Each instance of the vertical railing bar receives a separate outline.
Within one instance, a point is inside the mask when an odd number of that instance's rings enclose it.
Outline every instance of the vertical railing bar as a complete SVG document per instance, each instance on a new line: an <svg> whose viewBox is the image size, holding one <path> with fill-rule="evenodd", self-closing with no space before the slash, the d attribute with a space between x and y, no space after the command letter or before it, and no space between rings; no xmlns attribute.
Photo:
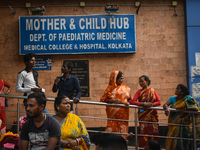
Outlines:
<svg viewBox="0 0 200 150"><path fill-rule="evenodd" d="M17 110L17 133L19 133L19 121L20 113L19 115L20 111L20 106L19 99L18 97Z"/></svg>
<svg viewBox="0 0 200 150"><path fill-rule="evenodd" d="M78 110L77 103L75 109L75 113L78 117Z"/></svg>
<svg viewBox="0 0 200 150"><path fill-rule="evenodd" d="M194 150L196 149L196 132L195 119L194 112L192 115L193 122L192 120L193 133L193 146Z"/></svg>
<svg viewBox="0 0 200 150"><path fill-rule="evenodd" d="M137 138L138 136L137 133L138 135L137 130L137 110L136 109L138 108L135 108L135 142L136 150L138 150L138 139Z"/></svg>

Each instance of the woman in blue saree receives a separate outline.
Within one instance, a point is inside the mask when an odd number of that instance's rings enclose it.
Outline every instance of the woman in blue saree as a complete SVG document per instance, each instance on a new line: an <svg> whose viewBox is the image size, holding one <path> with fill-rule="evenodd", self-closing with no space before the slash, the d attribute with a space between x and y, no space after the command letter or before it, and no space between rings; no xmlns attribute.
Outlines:
<svg viewBox="0 0 200 150"><path fill-rule="evenodd" d="M162 106L164 107L166 116L169 116L168 121L168 123L174 124L187 125L185 126L173 125L169 125L168 128L168 132L167 136L169 137L188 138L191 136L191 129L189 125L190 125L192 121L192 117L191 114L185 113L184 114L183 110L187 110L198 111L199 109L199 107L196 100L192 97L189 95L189 91L187 87L181 84L179 84L176 89L175 91L175 95L177 96L173 96ZM177 139L168 138L167 140L166 138L166 150L189 150L190 141L189 140ZM169 105L172 108L180 110L181 111L175 112L170 112L169 109ZM196 124L197 126L199 123L199 116L198 114L195 118ZM199 126L197 129L197 139L199 136Z"/></svg>

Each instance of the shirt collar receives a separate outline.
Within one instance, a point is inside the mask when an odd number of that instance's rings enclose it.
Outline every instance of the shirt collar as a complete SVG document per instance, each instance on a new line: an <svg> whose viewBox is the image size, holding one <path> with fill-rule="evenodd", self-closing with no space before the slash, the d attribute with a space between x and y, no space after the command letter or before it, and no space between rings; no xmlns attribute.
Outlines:
<svg viewBox="0 0 200 150"><path fill-rule="evenodd" d="M23 69L27 71L27 73L32 72L26 67L27 68ZM33 71L34 72L35 72L34 68Z"/></svg>
<svg viewBox="0 0 200 150"><path fill-rule="evenodd" d="M26 72L28 73L31 71L26 67L24 70L28 71Z"/></svg>
<svg viewBox="0 0 200 150"><path fill-rule="evenodd" d="M67 79L70 79L71 77L71 75L69 75ZM64 77L63 75L61 79L64 80L65 80Z"/></svg>

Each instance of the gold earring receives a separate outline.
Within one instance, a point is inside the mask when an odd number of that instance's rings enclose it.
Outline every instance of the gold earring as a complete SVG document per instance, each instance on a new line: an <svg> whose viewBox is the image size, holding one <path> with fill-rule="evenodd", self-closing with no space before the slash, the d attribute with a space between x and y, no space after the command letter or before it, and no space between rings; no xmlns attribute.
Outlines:
<svg viewBox="0 0 200 150"><path fill-rule="evenodd" d="M59 107L57 107L57 110L59 110Z"/></svg>

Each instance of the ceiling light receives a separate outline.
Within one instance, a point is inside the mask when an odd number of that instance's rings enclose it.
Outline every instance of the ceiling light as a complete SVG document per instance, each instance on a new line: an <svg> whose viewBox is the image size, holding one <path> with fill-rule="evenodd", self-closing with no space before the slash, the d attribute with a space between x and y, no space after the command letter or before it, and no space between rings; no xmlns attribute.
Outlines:
<svg viewBox="0 0 200 150"><path fill-rule="evenodd" d="M105 12L110 13L115 13L119 12L119 7L116 7L119 5L113 4L107 4L105 7Z"/></svg>

